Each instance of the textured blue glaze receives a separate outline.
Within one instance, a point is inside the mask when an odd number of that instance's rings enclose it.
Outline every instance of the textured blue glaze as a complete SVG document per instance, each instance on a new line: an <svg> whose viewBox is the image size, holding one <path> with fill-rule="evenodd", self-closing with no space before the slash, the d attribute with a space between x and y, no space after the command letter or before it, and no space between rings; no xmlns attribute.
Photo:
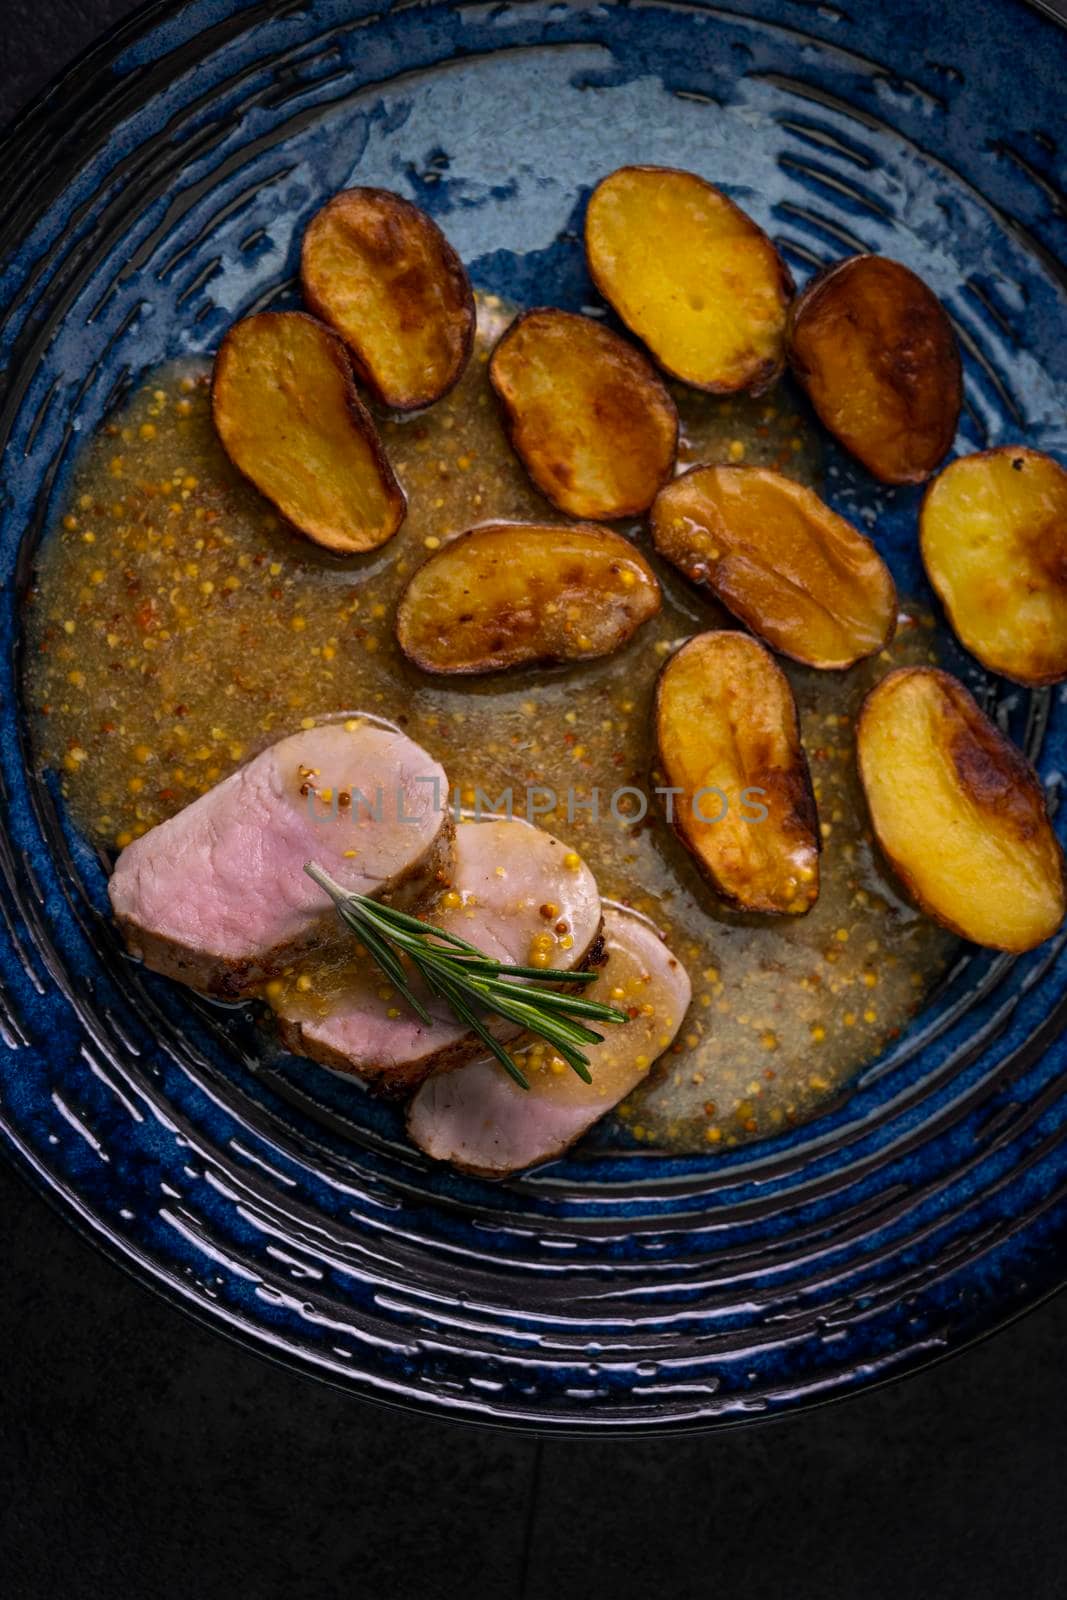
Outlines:
<svg viewBox="0 0 1067 1600"><path fill-rule="evenodd" d="M527 301L596 305L579 246L585 199L598 176L627 160L689 166L724 186L775 236L798 281L850 249L879 249L918 269L948 305L964 343L967 404L956 449L1021 439L1067 459L1067 220L1058 135L1065 35L1017 0L863 7L861 17L799 0L753 0L742 7L652 3L371 6L320 0L298 7L199 0L131 24L8 140L0 285L4 455L1 747L4 813L0 902L9 930L0 961L0 1127L21 1163L115 1254L206 1318L295 1364L370 1395L485 1419L549 1427L653 1428L725 1424L852 1391L983 1333L1061 1283L1067 1232L1067 1082L1060 1013L1067 1005L1067 960L1061 940L1021 960L969 954L928 1009L829 1115L784 1137L712 1159L589 1146L531 1177L496 1187L431 1167L405 1145L395 1112L308 1064L271 1056L248 1017L204 1004L125 962L107 918L103 866L64 820L53 786L30 775L19 703L20 607L36 542L63 492L75 450L131 375L176 354L211 351L234 315L290 296L300 233L323 197L352 180L397 188L437 215L481 286ZM906 594L925 593L914 533L919 491L881 489L843 455L830 453L828 491L837 507L871 530ZM992 683L960 652L957 666L1035 760L1056 798L1067 746L1065 697Z"/></svg>

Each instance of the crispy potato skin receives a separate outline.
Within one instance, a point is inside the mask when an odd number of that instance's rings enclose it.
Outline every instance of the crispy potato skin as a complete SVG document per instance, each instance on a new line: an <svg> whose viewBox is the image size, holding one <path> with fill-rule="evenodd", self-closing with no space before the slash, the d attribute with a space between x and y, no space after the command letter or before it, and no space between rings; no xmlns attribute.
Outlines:
<svg viewBox="0 0 1067 1600"><path fill-rule="evenodd" d="M814 668L843 669L885 647L896 629L897 597L891 575L870 541L823 503L813 491L769 468L698 465L663 488L652 507L651 526L655 549L700 587L708 591L775 650Z"/></svg>
<svg viewBox="0 0 1067 1600"><path fill-rule="evenodd" d="M590 199L585 224L585 246L590 273L598 290L666 372L695 387L714 393L761 392L778 379L784 364L784 337L793 279L770 239L747 214L704 179L679 169L637 166L621 168L599 182Z"/></svg>
<svg viewBox="0 0 1067 1600"><path fill-rule="evenodd" d="M426 672L456 674L486 673L521 665L588 659L615 651L660 608L661 594L656 578L640 553L619 534L594 525L495 523L469 530L430 557L412 577L399 603L396 626L398 642L409 659Z"/></svg>
<svg viewBox="0 0 1067 1600"><path fill-rule="evenodd" d="M678 789L669 820L722 899L735 909L772 914L804 914L817 899L820 840L817 810L792 691L782 671L762 644L740 632L716 631L697 635L668 660L657 681L655 725L659 761L668 785ZM729 805L721 820L709 820L723 805L718 795L700 798L700 790L723 790ZM750 820L759 804L769 813L763 821ZM742 793L753 788L762 792L747 802Z"/></svg>
<svg viewBox="0 0 1067 1600"><path fill-rule="evenodd" d="M215 361L212 394L213 421L224 448L232 461L293 525L313 541L338 553L363 552L380 546L398 530L406 512L406 500L390 466L373 421L357 394L349 358L343 342L320 322L302 312L260 313L237 323L227 332Z"/></svg>
<svg viewBox="0 0 1067 1600"><path fill-rule="evenodd" d="M1047 685L1067 678L1067 471L1051 457L1022 446L1007 446L952 461L927 489L920 518L920 542L926 572L960 641L988 668L1027 686Z"/></svg>
<svg viewBox="0 0 1067 1600"><path fill-rule="evenodd" d="M941 302L918 276L897 262L874 255L859 255L835 264L819 274L795 302L790 313L787 344L790 364L824 425L876 478L887 483L914 483L926 480L952 445L962 404L962 370L955 334Z"/></svg>
<svg viewBox="0 0 1067 1600"><path fill-rule="evenodd" d="M868 693L857 725L859 768L875 834L883 853L917 904L938 922L977 944L1019 953L1037 946L1058 930L1065 912L1064 857L1048 818L1043 791L1032 766L984 714L960 681L938 669L913 667L894 670Z"/></svg>
<svg viewBox="0 0 1067 1600"><path fill-rule="evenodd" d="M590 318L550 308L536 308L518 317L497 343L488 369L511 443L536 486L561 510L580 519L609 520L643 513L672 472L677 447L678 414L670 394L646 358L622 338Z"/></svg>
<svg viewBox="0 0 1067 1600"><path fill-rule="evenodd" d="M334 196L313 218L303 239L300 270L304 298L311 309L338 332L349 347L358 375L382 404L398 412L420 409L443 397L460 378L469 357L476 325L472 288L461 260L435 222L407 199L380 188L353 188Z"/></svg>

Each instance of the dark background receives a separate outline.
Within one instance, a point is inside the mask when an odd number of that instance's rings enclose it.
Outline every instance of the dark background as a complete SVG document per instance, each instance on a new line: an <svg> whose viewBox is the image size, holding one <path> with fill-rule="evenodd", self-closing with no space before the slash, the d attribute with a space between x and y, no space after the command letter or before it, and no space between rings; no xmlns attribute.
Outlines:
<svg viewBox="0 0 1067 1600"><path fill-rule="evenodd" d="M503 1600L564 1600L579 1596L810 1600L1062 1600L1067 1594L1067 1297L1062 1296L983 1345L906 1382L796 1419L714 1437L597 1444L515 1437L371 1407L267 1365L192 1322L103 1260L0 1160L0 1591L7 1600L327 1600L399 1600L496 1594ZM0 124L100 32L135 9L125 0L0 0Z"/></svg>

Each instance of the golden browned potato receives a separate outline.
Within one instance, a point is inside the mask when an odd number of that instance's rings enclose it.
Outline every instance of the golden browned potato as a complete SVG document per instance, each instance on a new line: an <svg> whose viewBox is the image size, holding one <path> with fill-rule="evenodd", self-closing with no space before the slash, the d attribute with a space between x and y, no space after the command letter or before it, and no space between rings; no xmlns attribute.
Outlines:
<svg viewBox="0 0 1067 1600"><path fill-rule="evenodd" d="M947 452L955 435L962 402L961 362L954 332L942 304L918 276L899 263L874 255L859 255L835 264L817 276L791 308L788 342L789 362L824 425L875 477L888 484L925 481Z"/></svg>
<svg viewBox="0 0 1067 1600"><path fill-rule="evenodd" d="M458 255L432 219L404 198L379 188L354 188L337 194L314 216L304 236L301 259L301 283L308 306L338 331L351 351L358 375L384 405L400 412L424 407L441 398L460 378L469 357L475 326L475 308L469 280Z"/></svg>
<svg viewBox="0 0 1067 1600"><path fill-rule="evenodd" d="M560 509L577 518L611 519L643 513L674 468L679 416L669 393L645 357L623 339L590 318L550 308L539 308L523 314L510 326L494 350L489 369L491 381L500 400L510 441L537 487Z"/></svg>
<svg viewBox="0 0 1067 1600"><path fill-rule="evenodd" d="M953 461L932 484L925 495L920 522L921 552L930 581L943 602L952 627L964 645L988 668L1027 685L1049 684L1067 678L1067 471L1052 458L1021 446L1000 448Z"/></svg>
<svg viewBox="0 0 1067 1600"><path fill-rule="evenodd" d="M653 507L651 525L655 548L696 584L706 589L773 648L812 667L843 669L886 646L895 631L897 599L892 577L871 542L823 503L813 491L769 468L699 465L660 491Z"/></svg>
<svg viewBox="0 0 1067 1600"><path fill-rule="evenodd" d="M722 898L735 908L754 912L799 914L808 911L818 896L819 833L817 813L791 685L764 646L741 632L714 631L695 636L666 663L658 681L655 712L656 740L666 785L676 791L667 803L668 818Z"/></svg>
<svg viewBox="0 0 1067 1600"><path fill-rule="evenodd" d="M214 423L224 448L236 467L307 537L333 551L347 554L374 549L395 534L405 515L406 499L392 472L374 424L356 391L349 357L342 341L321 323L302 313L260 313L236 323L225 337L215 362L212 397Z"/></svg>
<svg viewBox="0 0 1067 1600"><path fill-rule="evenodd" d="M975 943L1019 953L1040 944L1060 927L1065 909L1063 856L1047 815L1043 792L1032 766L989 720L960 682L941 670L913 667L892 671L866 697L858 724L859 769L875 834L883 852L917 903L939 922Z"/></svg>
<svg viewBox="0 0 1067 1600"><path fill-rule="evenodd" d="M627 641L639 625L658 612L662 600L658 582L643 557L621 535L593 525L560 526L497 522L470 530L431 556L412 577L397 608L397 638L404 653L424 671L454 674L484 673L521 665L586 659L611 653Z"/></svg>
<svg viewBox="0 0 1067 1600"><path fill-rule="evenodd" d="M716 393L765 389L782 371L787 310L793 290L792 278L771 241L750 217L710 183L690 172L640 165L618 169L599 183L589 201L585 227L585 246L590 273L599 291L667 372L693 386Z"/></svg>

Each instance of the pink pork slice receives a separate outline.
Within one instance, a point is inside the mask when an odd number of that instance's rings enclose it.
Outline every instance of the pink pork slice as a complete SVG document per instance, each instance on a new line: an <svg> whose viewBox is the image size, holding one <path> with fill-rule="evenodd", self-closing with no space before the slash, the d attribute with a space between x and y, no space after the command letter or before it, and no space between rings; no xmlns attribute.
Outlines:
<svg viewBox="0 0 1067 1600"><path fill-rule="evenodd" d="M418 905L438 888L451 870L452 824L446 807L447 782L443 768L413 741L391 726L356 718L303 731L275 744L170 819L145 833L120 854L108 887L112 908L131 952L152 968L204 992L238 999L316 943L347 938L328 897L303 872L304 863L314 859L347 888L405 905Z"/></svg>
<svg viewBox="0 0 1067 1600"><path fill-rule="evenodd" d="M623 1099L646 1076L652 1063L673 1043L691 1000L691 983L684 968L644 917L620 907L605 904L603 930L605 960L586 992L589 998L618 1006L632 1015L626 1024L603 1026L604 1042L589 1047L592 1082L589 1086L551 1054L551 1048L536 1043L514 1057L531 1085L527 1091L517 1086L491 1057L482 1057L457 1070L432 1076L414 1096L408 1111L408 1135L427 1155L479 1176L503 1177L559 1156L594 1123Z"/></svg>
<svg viewBox="0 0 1067 1600"><path fill-rule="evenodd" d="M491 957L516 965L530 965L535 940L541 940L550 966L561 971L581 965L598 939L602 907L592 872L555 837L518 818L462 822L456 830L454 870L450 889L420 916L466 940ZM484 1047L441 1000L429 996L416 979L412 984L434 1019L428 1027L389 985L368 958L338 971L308 969L314 990L304 994L292 984L274 1003L286 1047L338 1071L355 1074L387 1094L413 1089L429 1072L467 1062ZM499 1018L488 1022L499 1038L513 1037L520 1031Z"/></svg>

